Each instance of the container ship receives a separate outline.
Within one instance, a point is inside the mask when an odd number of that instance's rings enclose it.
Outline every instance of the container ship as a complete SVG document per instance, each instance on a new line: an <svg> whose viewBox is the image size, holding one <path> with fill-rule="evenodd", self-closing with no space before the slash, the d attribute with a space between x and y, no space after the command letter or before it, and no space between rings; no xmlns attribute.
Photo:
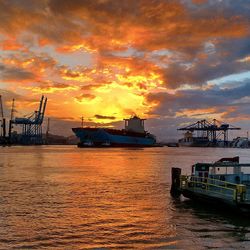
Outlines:
<svg viewBox="0 0 250 250"><path fill-rule="evenodd" d="M71 128L75 134L80 140L77 147L152 147L157 146L156 141L156 137L148 132L144 128L144 123L145 119L141 119L136 116L131 117L133 118L128 119L124 119L125 123L125 128L121 130L108 128L101 128L85 127Z"/></svg>

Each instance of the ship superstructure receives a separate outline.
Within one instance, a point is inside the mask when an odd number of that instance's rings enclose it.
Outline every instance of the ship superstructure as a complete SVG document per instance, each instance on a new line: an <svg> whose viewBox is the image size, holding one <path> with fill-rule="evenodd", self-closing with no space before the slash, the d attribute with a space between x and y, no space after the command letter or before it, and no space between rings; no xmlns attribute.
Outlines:
<svg viewBox="0 0 250 250"><path fill-rule="evenodd" d="M139 147L147 147L154 146L156 142L155 136L145 131L144 127L144 123L145 119L141 119L137 116L134 116L129 119L124 119L125 123L125 128L121 130L108 128L102 128L94 127L96 128L88 127L84 127L72 128L73 131L80 140L79 147Z"/></svg>

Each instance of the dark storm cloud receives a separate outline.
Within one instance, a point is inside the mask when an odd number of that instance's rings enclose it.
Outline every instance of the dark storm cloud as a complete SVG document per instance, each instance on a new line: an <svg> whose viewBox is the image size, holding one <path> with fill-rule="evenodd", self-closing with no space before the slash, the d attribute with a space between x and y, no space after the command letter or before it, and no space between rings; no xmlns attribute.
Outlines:
<svg viewBox="0 0 250 250"><path fill-rule="evenodd" d="M24 69L15 67L7 66L3 64L0 64L0 79L6 81L16 81L31 80L35 78L35 75L31 72L27 71Z"/></svg>
<svg viewBox="0 0 250 250"><path fill-rule="evenodd" d="M222 89L218 87L215 87L211 89L203 90L185 90L179 91L175 94L162 93L154 94L148 94L147 100L152 103L157 103L158 105L155 110L152 111L153 114L165 115L174 117L178 112L185 110L194 110L214 108L218 113L223 113L221 112L227 111L227 108L234 107L235 109L240 111L240 107L245 106L245 103L240 101L242 98L246 98L250 97L250 78L243 83L239 86L231 88L226 88ZM242 112L238 112L239 117ZM230 118L230 113L226 116Z"/></svg>
<svg viewBox="0 0 250 250"><path fill-rule="evenodd" d="M223 59L223 55L226 55L226 57L224 61L225 63L226 61L225 60L231 60L228 62L232 62L234 60L240 59L248 55L250 55L250 33L247 37L239 39L232 39L224 40L220 41L216 47L217 47L218 51L221 55L222 60ZM248 69L250 68L248 64Z"/></svg>
<svg viewBox="0 0 250 250"><path fill-rule="evenodd" d="M240 58L238 55L234 57L229 55L228 58L214 58L214 60L209 59L203 60L204 59L199 59L193 63L194 62L184 61L180 63L175 63L169 64L167 68L163 72L164 77L165 81L167 87L172 88L177 88L184 84L193 85L205 85L208 81L228 75L248 71L250 68L250 63L242 63L236 60ZM190 63L190 67L186 65Z"/></svg>
<svg viewBox="0 0 250 250"><path fill-rule="evenodd" d="M250 36L240 39L226 39L220 38L203 45L203 48L196 50L196 54L191 57L182 57L175 62L170 62L163 71L165 82L167 87L173 88L177 88L183 84L196 85L201 85L205 84L209 81L218 78L228 75L243 72L250 70L250 62L241 62L241 59L250 55Z"/></svg>
<svg viewBox="0 0 250 250"><path fill-rule="evenodd" d="M46 7L46 1L40 0L42 1L22 0L0 0L0 32L3 32L5 34L9 34L14 35L31 28L33 24L39 22L46 17L45 9Z"/></svg>
<svg viewBox="0 0 250 250"><path fill-rule="evenodd" d="M204 12L210 13L212 12L221 13L226 16L229 17L233 14L242 16L243 15L249 18L250 4L249 0L236 0L238 1L232 0L221 1L219 0L206 0L200 1L200 4L192 4L196 2L193 0L182 0L183 3L188 7L190 11L194 10L194 14L197 13L197 14L201 13L204 14ZM199 10L199 12L196 11Z"/></svg>
<svg viewBox="0 0 250 250"><path fill-rule="evenodd" d="M106 116L97 114L96 113L95 118L100 119L106 119L110 120L114 120L117 118L114 116Z"/></svg>

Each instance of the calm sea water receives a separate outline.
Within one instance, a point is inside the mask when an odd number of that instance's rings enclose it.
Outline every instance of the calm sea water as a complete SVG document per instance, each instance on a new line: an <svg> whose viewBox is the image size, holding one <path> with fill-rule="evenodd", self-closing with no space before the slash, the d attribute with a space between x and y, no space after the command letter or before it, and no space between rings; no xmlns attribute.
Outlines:
<svg viewBox="0 0 250 250"><path fill-rule="evenodd" d="M171 173L171 167L182 167L185 173L189 173L190 165L198 161L213 161L223 157L240 156L241 162L250 162L250 149L176 148L118 149L80 149L73 146L43 146L41 147L22 147L0 148L0 249L213 249L217 248L228 249L250 249L250 219L241 216L195 204L187 200L174 200L169 196Z"/></svg>

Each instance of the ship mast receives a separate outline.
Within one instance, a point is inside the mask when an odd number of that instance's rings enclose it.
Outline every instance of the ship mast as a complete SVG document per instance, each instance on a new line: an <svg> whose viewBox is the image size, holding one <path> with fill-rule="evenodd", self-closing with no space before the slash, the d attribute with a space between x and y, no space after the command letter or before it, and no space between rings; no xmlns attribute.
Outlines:
<svg viewBox="0 0 250 250"><path fill-rule="evenodd" d="M83 129L83 124L84 118L82 115L81 120L81 126Z"/></svg>

